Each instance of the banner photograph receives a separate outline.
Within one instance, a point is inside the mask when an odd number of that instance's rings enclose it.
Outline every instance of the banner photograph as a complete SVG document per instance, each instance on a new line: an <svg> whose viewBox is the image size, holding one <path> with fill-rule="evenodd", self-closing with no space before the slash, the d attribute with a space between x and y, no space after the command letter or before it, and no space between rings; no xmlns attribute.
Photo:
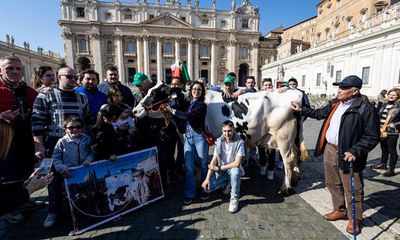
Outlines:
<svg viewBox="0 0 400 240"><path fill-rule="evenodd" d="M96 162L87 167L78 167L70 169L71 177L65 179L65 185L70 205L74 229L71 234L80 234L86 231L130 212L141 207L164 197L157 157L157 148L150 148L141 151L119 156L117 162L113 162L106 160Z"/></svg>

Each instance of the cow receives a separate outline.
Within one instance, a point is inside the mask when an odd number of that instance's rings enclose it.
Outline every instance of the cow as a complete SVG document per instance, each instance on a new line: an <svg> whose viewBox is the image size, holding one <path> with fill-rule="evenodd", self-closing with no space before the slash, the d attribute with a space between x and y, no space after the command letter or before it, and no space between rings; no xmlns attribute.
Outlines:
<svg viewBox="0 0 400 240"><path fill-rule="evenodd" d="M236 98L225 98L222 93L208 90L205 97L205 102L207 105L206 124L206 130L213 135L217 137L221 135L221 125L224 121L229 119L235 124L235 128L237 132L249 147L259 146L269 149L279 149L282 156L285 168L285 178L281 187L279 193L283 195L287 195L293 184L297 183L300 173L297 160L300 157L303 159L307 158L306 151L302 136L302 121L298 121L291 107L291 102L293 101L301 105L302 92L298 90L288 90L282 93L264 91L260 92L243 94ZM171 88L159 81L154 87L149 90L147 95L142 100L139 105L134 108L133 112L138 119L146 115L151 115L154 117L167 117L158 110L162 104L168 103L171 93ZM299 156L299 148L295 141L298 130L301 143L300 147L301 155ZM299 124L300 130L297 129Z"/></svg>

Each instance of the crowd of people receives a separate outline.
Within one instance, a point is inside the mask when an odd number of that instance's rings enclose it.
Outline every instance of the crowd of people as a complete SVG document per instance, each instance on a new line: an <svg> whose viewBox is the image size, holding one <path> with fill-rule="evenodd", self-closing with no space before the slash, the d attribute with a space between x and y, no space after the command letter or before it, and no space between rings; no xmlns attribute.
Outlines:
<svg viewBox="0 0 400 240"><path fill-rule="evenodd" d="M94 161L106 159L118 162L118 156L157 145L159 166L164 191L180 177L184 180L185 204L191 204L198 194L203 201L207 199L210 192L219 189L230 196L229 212L238 212L240 193L240 178L243 174L242 163L247 151L245 144L236 132L233 122L227 121L221 125L222 135L217 139L211 162L208 158L209 147L205 126L207 107L204 101L207 90L222 92L224 98L236 98L240 95L256 92L256 79L250 75L246 79L245 88L235 86L236 73L229 73L223 80L224 85L207 88L204 79L184 83L177 77L173 77L170 85L171 99L159 109L172 116L171 124L165 124L165 119L148 116L137 120L131 112L146 95L149 89L156 84L143 73L137 73L130 82L139 89L134 94L130 88L120 82L117 68L111 67L106 70L106 79L100 83L99 74L91 68L78 73L70 67L63 67L56 72L51 67L41 66L36 71L31 88L22 81L23 71L22 61L14 56L8 56L0 61L0 137L2 143L0 149L0 191L4 197L0 199L0 215L4 215L7 220L15 223L23 220L22 210L42 207L43 203L29 201L30 194L48 185L49 200L48 215L44 222L46 228L54 226L62 209L63 178L70 176L68 168L81 165L87 166ZM394 169L398 158L397 151L398 130L400 126L400 88L381 93L380 103L375 108L366 97L360 93L362 82L357 76L350 76L337 83L338 89L337 98L321 109L312 109L304 90L301 107L293 102L293 111L300 122L303 117L325 119L317 143L315 154L324 156L324 168L327 187L332 196L333 212L323 215L328 220L351 219L351 195L349 180L349 163L354 161L356 201L356 229L349 223L346 230L357 233L361 231L363 192L363 171L366 165L367 155L380 140L382 151L381 163L372 168L388 170L382 175L389 177L394 175ZM275 168L275 157L280 152L258 148L260 169L261 174L272 180ZM274 90L272 79L262 79L261 91L284 91L298 88L298 81L292 77L282 89ZM45 176L38 176L34 163L44 158L53 158L52 172ZM200 181L196 184L196 171L200 172ZM386 137L379 137L379 130L386 132ZM200 164L196 170L196 159Z"/></svg>

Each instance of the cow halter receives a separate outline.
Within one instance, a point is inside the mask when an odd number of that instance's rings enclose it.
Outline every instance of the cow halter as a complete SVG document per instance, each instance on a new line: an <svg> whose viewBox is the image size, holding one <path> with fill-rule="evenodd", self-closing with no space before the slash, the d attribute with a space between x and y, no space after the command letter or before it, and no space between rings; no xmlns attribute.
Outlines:
<svg viewBox="0 0 400 240"><path fill-rule="evenodd" d="M164 105L166 101L169 101L171 97L169 95L168 97L157 102L153 104L149 105L144 104L143 102L141 103L143 107L144 107L146 111L159 112L160 112L162 116L164 119L165 126L162 128L164 129L168 127L170 122L170 118L168 113L160 110L163 105ZM158 108L155 110L151 109L155 106L157 105L160 104Z"/></svg>

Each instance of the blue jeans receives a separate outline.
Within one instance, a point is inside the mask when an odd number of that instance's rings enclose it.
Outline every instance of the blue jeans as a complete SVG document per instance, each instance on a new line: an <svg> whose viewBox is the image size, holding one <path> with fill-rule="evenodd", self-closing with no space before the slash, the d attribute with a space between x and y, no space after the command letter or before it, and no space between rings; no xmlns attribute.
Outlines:
<svg viewBox="0 0 400 240"><path fill-rule="evenodd" d="M240 196L240 179L242 175L243 177L244 171L240 168L232 168L230 169L221 173L216 173L212 174L210 181L210 191L208 192L212 192L218 189L223 188L230 182L231 184L231 190L230 192L231 198L239 198Z"/></svg>
<svg viewBox="0 0 400 240"><path fill-rule="evenodd" d="M201 178L201 182L205 180L207 174L208 168L208 144L205 139L201 134L194 131L190 129L184 135L185 140L184 147L185 171L185 196L188 198L194 198L196 193L195 167L195 158L197 153L198 158L200 162Z"/></svg>

